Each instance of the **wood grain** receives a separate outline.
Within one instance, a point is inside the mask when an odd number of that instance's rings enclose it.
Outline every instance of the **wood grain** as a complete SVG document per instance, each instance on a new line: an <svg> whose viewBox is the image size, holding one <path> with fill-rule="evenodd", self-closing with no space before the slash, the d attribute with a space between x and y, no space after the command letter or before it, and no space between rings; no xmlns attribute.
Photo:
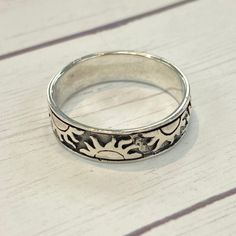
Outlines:
<svg viewBox="0 0 236 236"><path fill-rule="evenodd" d="M213 204L218 203L218 201L224 200L225 198L227 203L231 200L226 199L226 198L234 198L236 194L236 188L234 188L216 195L210 197L194 204L194 205L190 206L172 214L161 219L153 222L142 227L126 235L133 236L135 236L147 234L152 234L156 232L158 227L162 227L163 229L163 225L170 223L172 223L172 221L175 221L180 218L184 218L186 216L190 214L190 219L195 213L195 211L201 212L202 209L208 207ZM218 217L212 221L219 220L217 219L222 219L223 217L216 216ZM194 229L199 228L194 225ZM189 233L189 231L188 231L184 233ZM210 219L211 223L212 219Z"/></svg>
<svg viewBox="0 0 236 236"><path fill-rule="evenodd" d="M235 66L236 32L234 23L236 6L233 0L224 1L220 0L214 1L207 0L193 2L166 12L148 17L121 27L63 43L15 57L0 62L0 91L1 97L0 134L0 235L115 235L123 235L180 211L206 199L236 187L236 152L235 145L236 141L235 108L236 99L235 90ZM98 51L115 50L119 49L136 50L145 51L165 57L179 66L186 74L190 82L193 101L193 114L188 133L173 150L157 158L125 165L116 165L96 163L74 156L58 144L52 134L48 118L46 95L47 84L52 76L70 61L81 56ZM234 223L235 213L235 195L233 195L172 221L148 232L147 235L234 235L236 228ZM30 9L34 3L35 10L40 4L33 1L16 1L16 7L5 7L6 12ZM14 45L9 43L7 50L1 52L7 52L29 45L26 40L24 45L21 40L16 40ZM38 43L58 34L45 32L45 37L37 37ZM140 1L136 9L144 9L149 4ZM28 35L28 41L36 42L34 36ZM61 24L60 31L67 30L66 26ZM92 12L100 12L95 4ZM18 23L11 32L17 32ZM16 12L11 16L20 16ZM121 13L116 13L119 19ZM147 103L143 100L143 107Z"/></svg>
<svg viewBox="0 0 236 236"><path fill-rule="evenodd" d="M157 235L157 233L161 235L169 235L175 232L175 235L211 235L215 234L224 236L227 235L235 235L236 231L234 226L235 222L236 212L236 207L235 203L236 201L236 197L233 196L223 201L221 201L193 213L190 216L181 218L180 220L170 222L169 224L161 227L155 230L149 231L142 235Z"/></svg>
<svg viewBox="0 0 236 236"><path fill-rule="evenodd" d="M189 1L164 0L158 1L150 0L148 4L136 4L135 0L127 1L117 1L105 0L101 3L95 0L83 1L70 0L69 3L62 0L57 1L53 0L45 1L41 1L39 5L37 0L29 1L25 4L20 1L15 1L13 7L11 3L5 2L0 10L0 26L3 30L2 35L5 35L0 40L0 49L2 56L0 58L6 58L30 51L39 49L80 37L82 37L124 25L136 20L165 11L170 9L187 3ZM10 56L8 51L11 51Z"/></svg>

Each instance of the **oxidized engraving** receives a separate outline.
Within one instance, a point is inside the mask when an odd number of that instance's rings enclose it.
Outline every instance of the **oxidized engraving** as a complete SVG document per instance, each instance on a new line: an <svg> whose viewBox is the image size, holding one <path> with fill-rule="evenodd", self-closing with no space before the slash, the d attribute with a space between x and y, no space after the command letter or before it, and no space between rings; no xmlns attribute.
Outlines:
<svg viewBox="0 0 236 236"><path fill-rule="evenodd" d="M59 141L75 152L88 157L99 160L105 160L118 161L138 159L159 153L174 145L181 137L184 133L189 122L191 109L191 104L190 101L187 108L180 117L168 124L157 129L146 132L135 133L127 135L113 134L111 135L79 129L68 124L60 119L50 110L51 123L55 134Z"/></svg>
<svg viewBox="0 0 236 236"><path fill-rule="evenodd" d="M53 131L58 139L63 143L64 142L76 149L76 144L78 141L75 137L75 135L83 135L85 131L79 130L62 121L56 116L53 114L51 110L50 111L49 115L51 118L51 122Z"/></svg>
<svg viewBox="0 0 236 236"><path fill-rule="evenodd" d="M107 158L105 159L116 160L122 160L126 159L127 156L129 156L129 159L136 159L142 157L142 154L137 152L131 153L128 152L131 150L136 149L139 147L137 145L133 144L133 140L132 139L124 140L117 140L116 138L112 137L111 141L106 144L103 146L99 143L98 139L92 136L91 137L93 145L91 145L86 142L85 143L87 149L80 149L80 152L87 155L88 156L92 156L95 158L102 159ZM118 143L117 144L117 145L114 144Z"/></svg>

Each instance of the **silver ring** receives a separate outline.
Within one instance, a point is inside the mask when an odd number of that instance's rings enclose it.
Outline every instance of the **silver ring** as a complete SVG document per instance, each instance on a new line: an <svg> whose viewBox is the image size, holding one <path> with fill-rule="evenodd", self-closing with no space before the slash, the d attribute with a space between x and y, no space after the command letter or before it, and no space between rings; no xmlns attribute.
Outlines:
<svg viewBox="0 0 236 236"><path fill-rule="evenodd" d="M72 62L59 72L50 82L48 88L48 93L49 113L54 134L63 145L75 153L94 160L105 161L127 161L140 159L154 156L167 150L176 144L185 132L189 122L191 109L190 89L188 81L181 71L175 66L163 59L146 53L130 51L116 51L112 52L105 52L93 54L83 57ZM165 118L145 127L118 130L106 129L102 129L85 125L72 119L62 112L61 107L73 94L86 88L91 85L103 82L115 81L120 80L125 80L143 82L163 89L176 99L178 106L174 111Z"/></svg>

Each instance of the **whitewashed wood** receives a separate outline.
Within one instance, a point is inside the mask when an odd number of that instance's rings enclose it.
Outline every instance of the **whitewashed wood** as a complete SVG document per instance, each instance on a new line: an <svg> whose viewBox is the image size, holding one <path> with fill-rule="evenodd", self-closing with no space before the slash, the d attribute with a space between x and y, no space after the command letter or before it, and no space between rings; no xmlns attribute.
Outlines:
<svg viewBox="0 0 236 236"><path fill-rule="evenodd" d="M234 22L236 7L234 1L217 1L215 5L209 0L195 2L167 12L138 21L120 28L30 53L0 62L1 79L0 84L1 103L0 134L0 210L0 235L123 235L151 222L162 218L211 196L235 187L236 177L235 144L236 140L235 109L236 96L235 63L236 34ZM56 141L52 134L47 116L46 89L50 77L71 60L94 51L113 50L120 48L144 50L165 57L176 63L187 75L191 84L194 110L189 132L181 142L171 151L155 159L124 165L115 165L90 162L75 156L63 149ZM199 232L206 235L221 235L217 221L209 223L205 216L210 213L210 218L214 219L215 212L222 212L222 217L227 214L234 215L228 208L233 208L232 197L205 208L171 223L162 226L155 231L177 235L186 231L195 236ZM233 235L236 229L229 217L225 217L227 229L225 235ZM200 228L189 227L185 221Z"/></svg>
<svg viewBox="0 0 236 236"><path fill-rule="evenodd" d="M36 0L27 1L16 0L12 1L0 1L0 26L1 30L0 45L0 50L1 54L27 47L50 40L79 32L122 19L158 8L173 3L177 2L177 0L149 0L148 5L143 2L138 2L134 0L127 1L123 0L116 1L110 0L105 0L101 1L91 0L82 1L72 0L65 1L61 0L41 0L40 3Z"/></svg>
<svg viewBox="0 0 236 236"><path fill-rule="evenodd" d="M174 235L199 235L203 236L212 235L217 235L228 236L232 235L232 236L236 234L235 222L236 214L236 196L231 197L221 201L193 213L187 217L183 217L178 220L169 222L168 224L161 226L156 229L149 231L143 235L147 236L156 235L172 235L175 231Z"/></svg>

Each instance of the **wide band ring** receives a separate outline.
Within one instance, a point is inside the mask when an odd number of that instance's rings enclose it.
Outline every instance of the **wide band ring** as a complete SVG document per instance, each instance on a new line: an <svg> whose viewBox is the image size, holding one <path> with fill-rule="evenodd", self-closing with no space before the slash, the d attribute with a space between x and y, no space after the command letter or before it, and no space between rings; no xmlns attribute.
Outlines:
<svg viewBox="0 0 236 236"><path fill-rule="evenodd" d="M188 125L191 111L190 91L189 84L186 78L178 68L165 60L161 58L145 53L129 51L117 51L111 52L98 53L86 56L76 60L69 64L49 82L48 91L49 115L50 115L53 132L61 143L75 153L94 160L105 161L127 161L140 159L154 156L167 150L177 143L185 132ZM178 106L173 112L163 119L153 124L138 128L118 130L113 129L102 129L85 125L72 119L62 112L61 108L66 101L74 94L92 85L104 82L116 81L118 80L143 82L161 88L172 96L178 102Z"/></svg>

